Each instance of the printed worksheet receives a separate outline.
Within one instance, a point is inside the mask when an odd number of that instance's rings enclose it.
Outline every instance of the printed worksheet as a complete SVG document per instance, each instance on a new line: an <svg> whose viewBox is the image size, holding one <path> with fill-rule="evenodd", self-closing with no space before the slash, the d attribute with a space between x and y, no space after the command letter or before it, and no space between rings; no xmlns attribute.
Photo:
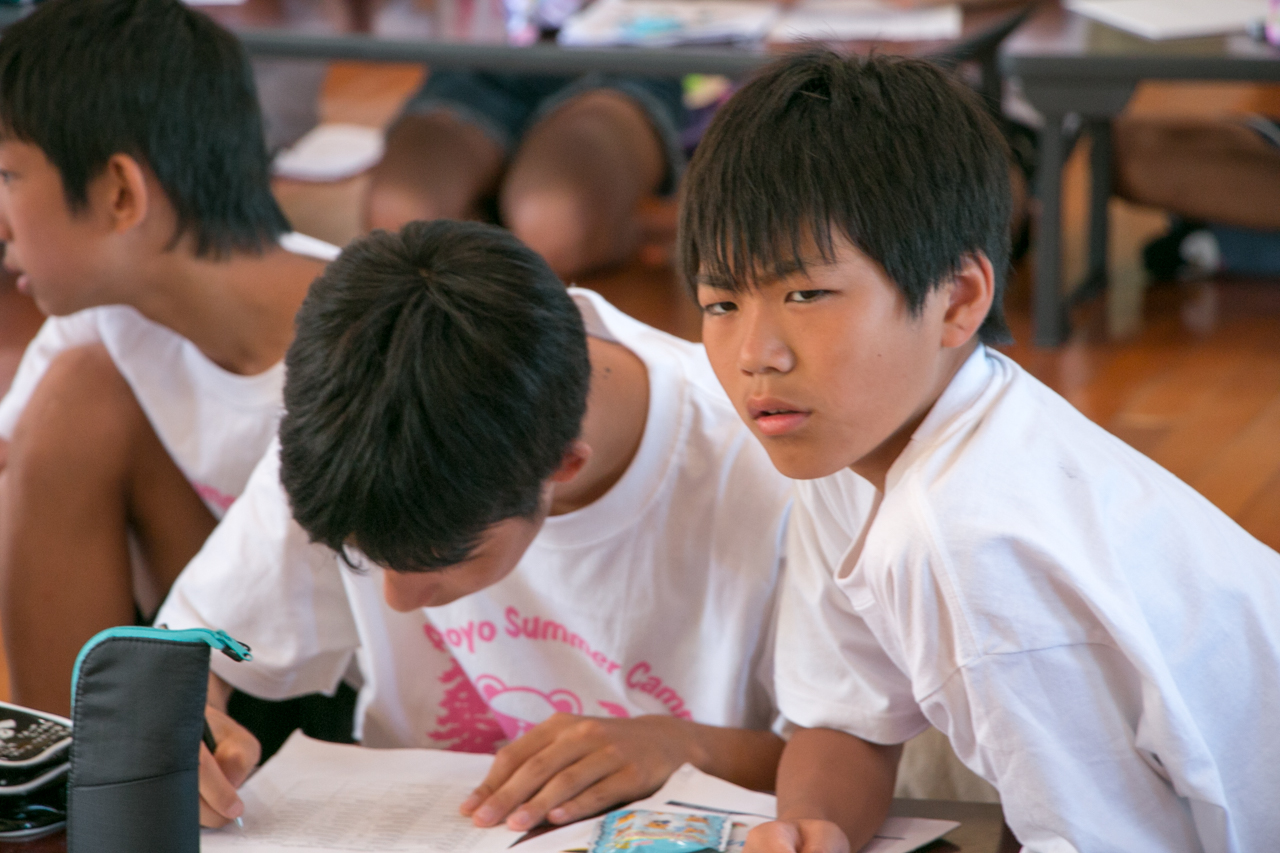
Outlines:
<svg viewBox="0 0 1280 853"><path fill-rule="evenodd" d="M333 851L412 851L416 853L499 853L521 836L504 828L478 829L457 813L458 806L486 775L493 756L420 749L377 750L315 741L296 731L281 749L240 791L246 807L243 830L233 824L218 830L204 830L201 840L201 853L329 853Z"/></svg>

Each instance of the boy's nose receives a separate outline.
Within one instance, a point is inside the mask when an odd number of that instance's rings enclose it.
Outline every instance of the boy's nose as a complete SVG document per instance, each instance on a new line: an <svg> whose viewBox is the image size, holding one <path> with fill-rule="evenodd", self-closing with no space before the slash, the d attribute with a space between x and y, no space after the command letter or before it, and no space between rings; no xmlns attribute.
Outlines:
<svg viewBox="0 0 1280 853"><path fill-rule="evenodd" d="M749 310L745 312L742 336L739 348L738 368L748 374L789 372L794 365L794 355L778 329L764 311Z"/></svg>
<svg viewBox="0 0 1280 853"><path fill-rule="evenodd" d="M384 569L383 582L384 599L391 608L399 612L408 612L431 604L435 591L436 579L432 573L403 573Z"/></svg>

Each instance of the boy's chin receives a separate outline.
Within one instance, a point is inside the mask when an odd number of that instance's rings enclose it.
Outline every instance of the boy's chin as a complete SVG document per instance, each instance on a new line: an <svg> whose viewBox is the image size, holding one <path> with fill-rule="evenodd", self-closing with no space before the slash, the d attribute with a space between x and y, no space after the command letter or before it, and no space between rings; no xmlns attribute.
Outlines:
<svg viewBox="0 0 1280 853"><path fill-rule="evenodd" d="M765 449L776 469L787 478L798 480L809 480L823 478L839 471L849 466L843 455L815 453L813 449L796 442L786 442L775 439L766 439L764 443Z"/></svg>

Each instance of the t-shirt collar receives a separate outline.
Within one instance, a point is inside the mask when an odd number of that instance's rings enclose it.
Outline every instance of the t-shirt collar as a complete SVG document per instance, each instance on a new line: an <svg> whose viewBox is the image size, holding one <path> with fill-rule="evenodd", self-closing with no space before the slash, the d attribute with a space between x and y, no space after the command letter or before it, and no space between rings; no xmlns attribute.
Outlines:
<svg viewBox="0 0 1280 853"><path fill-rule="evenodd" d="M911 439L886 474L885 491L891 489L911 464L957 426L976 416L975 403L989 386L996 369L993 356L983 344L979 344L962 365L923 420L913 433Z"/></svg>

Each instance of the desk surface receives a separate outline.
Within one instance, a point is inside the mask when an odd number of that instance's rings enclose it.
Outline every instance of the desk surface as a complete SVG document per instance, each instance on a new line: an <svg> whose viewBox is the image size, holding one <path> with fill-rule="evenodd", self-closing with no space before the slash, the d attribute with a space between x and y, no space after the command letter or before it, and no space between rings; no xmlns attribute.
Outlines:
<svg viewBox="0 0 1280 853"><path fill-rule="evenodd" d="M1151 41L1063 9L1058 0L1045 0L1019 29L1005 41L1001 49L1004 70L1012 76L1030 76L1041 79L1052 78L1064 84L1102 78L1131 80L1160 79L1185 79L1280 80L1280 49L1242 34L1158 41Z"/></svg>
<svg viewBox="0 0 1280 853"><path fill-rule="evenodd" d="M774 45L677 47L659 49L637 48L565 48L547 40L527 47L507 43L503 0L250 0L240 5L202 7L205 12L238 34L251 54L379 61L405 61L496 70L550 73L571 73L589 70L661 75L675 75L697 72L736 75L746 73L793 46ZM956 41L896 42L845 42L834 46L841 50L862 53L870 51L968 60L992 49L1011 28L1026 0L1012 0L994 7L968 11L965 16L962 37Z"/></svg>
<svg viewBox="0 0 1280 853"><path fill-rule="evenodd" d="M1016 853L1018 846L1011 836L1003 835L1003 820L1000 806L993 804L924 800L895 800L891 810L892 815L924 817L960 821L962 825L946 835L943 839L923 849L932 853ZM24 843L0 841L0 853L66 853L65 833L59 832L46 838Z"/></svg>
<svg viewBox="0 0 1280 853"><path fill-rule="evenodd" d="M562 47L550 40L522 47L507 42L503 0L247 0L239 5L205 6L200 9L237 34L250 54L282 57L424 63L432 65L527 73L571 74L592 71L663 76L703 73L743 76L788 50L803 49L804 45L765 44L658 48L615 47L611 48ZM829 46L850 53L878 52L932 58L943 62L988 61L1001 41L1020 23L1029 0L1011 0L965 12L961 38L951 41L883 42L840 42ZM31 5L0 5L0 29L31 12Z"/></svg>

